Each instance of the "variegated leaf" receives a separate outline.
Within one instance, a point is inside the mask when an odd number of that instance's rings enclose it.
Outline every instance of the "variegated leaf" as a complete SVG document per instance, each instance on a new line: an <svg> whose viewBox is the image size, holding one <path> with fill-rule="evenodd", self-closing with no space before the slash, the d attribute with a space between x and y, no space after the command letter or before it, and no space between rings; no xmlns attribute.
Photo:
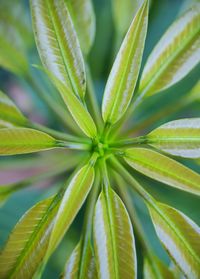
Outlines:
<svg viewBox="0 0 200 279"><path fill-rule="evenodd" d="M188 168L176 161L155 151L145 148L139 148L134 148L126 149L124 157L126 162L132 167L143 174L151 178L167 184L173 187L198 195L200 195L200 175L192 170Z"/></svg>
<svg viewBox="0 0 200 279"><path fill-rule="evenodd" d="M17 224L13 230L5 246L0 255L0 278L11 278L22 279L20 278L32 279L34 274L40 265L43 259L47 249L51 231L52 229L56 212L57 212L61 197L58 194L58 196L46 199L33 206L21 219Z"/></svg>
<svg viewBox="0 0 200 279"><path fill-rule="evenodd" d="M163 245L173 260L179 267L188 278L196 279L200 278L200 268L199 270L200 262L200 229L194 222L181 212L173 208L161 203L156 202L154 207L149 205L149 209L156 232Z"/></svg>
<svg viewBox="0 0 200 279"><path fill-rule="evenodd" d="M71 89L73 89L74 93L82 99L84 98L86 83L84 63L79 43L70 14L64 0L31 0L31 7L33 24L37 46L43 65L58 79L65 84Z"/></svg>
<svg viewBox="0 0 200 279"><path fill-rule="evenodd" d="M103 100L102 109L102 113L105 124L106 123L114 124L121 118L126 111L129 104L133 95L137 80L140 68L142 57L146 34L147 29L148 13L148 1L145 0L143 4L138 11L133 20L117 56L108 79L105 90Z"/></svg>
<svg viewBox="0 0 200 279"><path fill-rule="evenodd" d="M139 91L142 97L152 95L171 86L179 81L183 78L199 63L200 59L199 53L200 49L200 4L198 3L191 8L183 15L172 24L155 47L148 59L143 71L139 88Z"/></svg>
<svg viewBox="0 0 200 279"><path fill-rule="evenodd" d="M93 8L92 1L90 0L65 0L67 4L72 19L79 39L82 51L86 55L88 54L90 50L94 40L96 27L95 24L95 16Z"/></svg>
<svg viewBox="0 0 200 279"><path fill-rule="evenodd" d="M147 139L147 143L167 153L178 156L182 157L191 158L200 158L200 118L193 118L189 119L183 119L172 121L161 126L154 130L145 137Z"/></svg>
<svg viewBox="0 0 200 279"><path fill-rule="evenodd" d="M109 188L107 193L102 192L99 197L96 206L94 218L94 239L95 253L97 265L98 274L99 278L104 279L110 279L119 278L124 279L133 278L137 278L137 267L135 249L135 245L132 227L129 217L124 205L120 199L117 195L113 190Z"/></svg>
<svg viewBox="0 0 200 279"><path fill-rule="evenodd" d="M0 155L10 155L28 153L36 152L44 150L48 150L59 146L57 140L45 133L36 130L25 128L2 128L4 129L0 129Z"/></svg>

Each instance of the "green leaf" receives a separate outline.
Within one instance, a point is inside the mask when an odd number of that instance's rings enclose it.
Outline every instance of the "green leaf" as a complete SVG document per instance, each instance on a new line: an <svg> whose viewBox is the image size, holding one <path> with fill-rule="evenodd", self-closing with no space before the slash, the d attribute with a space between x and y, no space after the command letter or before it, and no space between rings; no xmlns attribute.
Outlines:
<svg viewBox="0 0 200 279"><path fill-rule="evenodd" d="M93 43L95 35L95 31L96 27L95 22L95 16L93 8L92 1L90 0L65 0L67 4L72 19L78 36L81 48L84 54L87 55L89 52Z"/></svg>
<svg viewBox="0 0 200 279"><path fill-rule="evenodd" d="M22 126L26 125L27 124L27 120L16 106L9 97L2 92L0 90L0 120L4 122L5 124L9 126L11 124Z"/></svg>
<svg viewBox="0 0 200 279"><path fill-rule="evenodd" d="M149 256L145 256L144 261L143 274L143 278L146 279L171 279L175 278L173 274L158 258L154 256L150 258Z"/></svg>
<svg viewBox="0 0 200 279"><path fill-rule="evenodd" d="M187 278L191 278L196 279L200 278L200 268L199 270L200 262L200 229L194 222L181 212L173 208L161 203L156 202L154 206L149 206L149 209L156 232L159 238L170 256L180 268L187 277Z"/></svg>
<svg viewBox="0 0 200 279"><path fill-rule="evenodd" d="M97 134L97 131L96 126L90 114L87 109L81 102L73 93L70 89L71 88L67 88L64 84L54 77L50 75L52 80L53 80L57 87L61 95L71 114L74 119L78 125L81 129L88 137L95 138Z"/></svg>
<svg viewBox="0 0 200 279"><path fill-rule="evenodd" d="M145 137L147 139L147 143L167 153L177 156L189 158L200 158L200 118L192 118L190 119L184 119L172 121L161 126L153 131Z"/></svg>
<svg viewBox="0 0 200 279"><path fill-rule="evenodd" d="M49 256L54 250L62 239L84 202L92 186L94 179L94 168L92 163L89 163L83 167L75 174L70 183L65 193L58 211L53 229L50 240L48 251Z"/></svg>
<svg viewBox="0 0 200 279"><path fill-rule="evenodd" d="M124 205L120 199L114 191L110 188L108 188L106 193L104 192L101 193L97 202L94 217L94 243L96 260L99 278L103 279L108 278L132 278L137 278L137 268L134 237L131 222L128 215Z"/></svg>
<svg viewBox="0 0 200 279"><path fill-rule="evenodd" d="M102 113L104 121L105 122L113 124L117 122L123 115L125 113L133 95L136 84L137 81L141 63L145 40L147 28L148 14L148 1L144 1L143 5L141 6L133 20L130 27L128 32L123 42L115 61L108 79L105 90L103 100L102 109Z"/></svg>
<svg viewBox="0 0 200 279"><path fill-rule="evenodd" d="M58 147L58 142L52 137L45 133L36 130L25 128L2 128L4 129L0 129L0 155L10 155L28 153L51 149L57 147Z"/></svg>
<svg viewBox="0 0 200 279"><path fill-rule="evenodd" d="M61 278L64 279L76 279L80 278L95 279L97 278L96 267L93 255L92 254L92 250L90 244L88 247L87 256L86 254L84 260L81 256L82 250L82 241L80 241L73 251L66 264L64 273ZM80 269L81 263L82 261L86 261L86 264L87 266L85 271L84 274L80 274Z"/></svg>
<svg viewBox="0 0 200 279"><path fill-rule="evenodd" d="M46 199L33 206L21 219L17 224L13 230L5 246L0 255L0 278L13 278L20 279L22 278L31 279L36 271L40 265L42 261L47 249L51 231L53 226L54 219L56 214L61 197L58 194L58 196Z"/></svg>
<svg viewBox="0 0 200 279"><path fill-rule="evenodd" d="M38 50L43 64L56 78L66 84L69 88L73 89L74 93L82 99L84 98L86 87L86 83L84 63L80 47L70 14L64 0L31 0L31 6L33 26Z"/></svg>
<svg viewBox="0 0 200 279"><path fill-rule="evenodd" d="M143 71L139 88L140 95L146 97L152 95L173 85L179 81L187 75L200 61L199 57L200 33L200 4L196 4L190 9L181 17L172 24L155 47L148 59L145 66Z"/></svg>
<svg viewBox="0 0 200 279"><path fill-rule="evenodd" d="M151 178L162 182L173 187L198 195L200 195L200 175L181 164L170 158L154 151L146 148L130 148L125 151L125 161L132 167L143 174Z"/></svg>

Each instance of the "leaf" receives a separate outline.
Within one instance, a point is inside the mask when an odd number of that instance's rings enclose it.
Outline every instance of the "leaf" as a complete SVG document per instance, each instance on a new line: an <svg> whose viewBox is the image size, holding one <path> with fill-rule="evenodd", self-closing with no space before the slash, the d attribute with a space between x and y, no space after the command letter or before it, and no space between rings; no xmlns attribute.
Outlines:
<svg viewBox="0 0 200 279"><path fill-rule="evenodd" d="M137 268L134 237L131 223L127 212L124 205L118 196L116 195L114 191L109 188L106 193L103 192L101 193L97 202L94 217L94 246L97 266L99 278L103 279L112 278L121 278L125 279L132 278L137 278Z"/></svg>
<svg viewBox="0 0 200 279"><path fill-rule="evenodd" d="M199 270L200 262L200 229L194 222L181 212L173 208L161 203L156 202L154 207L149 207L149 209L156 232L160 240L170 256L180 268L187 277L187 278L191 278L196 279L200 278L200 268Z"/></svg>
<svg viewBox="0 0 200 279"><path fill-rule="evenodd" d="M87 55L89 52L93 43L95 35L95 31L96 27L95 22L95 16L93 8L92 1L90 0L65 0L67 4L72 19L78 36L81 48L84 54Z"/></svg>
<svg viewBox="0 0 200 279"><path fill-rule="evenodd" d="M0 90L0 120L3 121L5 122L3 123L9 123L6 125L12 124L22 126L26 125L28 120L24 117L20 111L12 101L9 97L2 92Z"/></svg>
<svg viewBox="0 0 200 279"><path fill-rule="evenodd" d="M149 57L144 68L141 78L139 89L140 95L146 97L152 95L173 85L185 77L200 61L199 57L200 35L200 4L196 4L183 15L172 24L155 47Z"/></svg>
<svg viewBox="0 0 200 279"><path fill-rule="evenodd" d="M147 256L144 259L143 276L144 279L175 279L174 275L173 274L158 258L154 256L151 258Z"/></svg>
<svg viewBox="0 0 200 279"><path fill-rule="evenodd" d="M21 219L17 224L13 230L5 246L0 255L0 278L14 278L19 279L24 278L29 279L33 278L33 275L40 265L46 252L54 220L58 207L61 198L58 194L56 197L52 197L44 200L38 203L31 208Z"/></svg>
<svg viewBox="0 0 200 279"><path fill-rule="evenodd" d="M33 26L34 30L36 43L43 65L58 79L72 89L76 95L83 99L85 94L86 87L86 83L84 63L77 36L67 6L63 0L31 0L31 6Z"/></svg>
<svg viewBox="0 0 200 279"><path fill-rule="evenodd" d="M81 254L82 248L82 242L80 241L73 251L67 262L64 273L61 278L64 279L75 279L82 278L93 279L97 278L96 268L94 258L92 254L91 246L89 244L88 249L87 259L82 259ZM86 260L87 265L87 269L84 274L80 274L80 270L81 262L82 260Z"/></svg>
<svg viewBox="0 0 200 279"><path fill-rule="evenodd" d="M200 175L181 164L170 158L154 151L146 148L130 148L125 151L125 161L132 167L143 174L151 178L164 183L173 187L198 195L200 195Z"/></svg>
<svg viewBox="0 0 200 279"><path fill-rule="evenodd" d="M91 163L89 163L83 167L75 174L70 183L65 193L58 211L53 229L51 236L49 245L48 250L48 256L52 253L59 243L68 229L77 214L84 202L92 186L94 179L94 168Z"/></svg>
<svg viewBox="0 0 200 279"><path fill-rule="evenodd" d="M102 113L104 121L105 122L113 124L117 122L123 115L127 109L133 95L137 80L140 68L146 34L147 29L148 7L148 1L144 1L143 5L141 6L133 20L130 27L128 32L123 42L115 61L108 79L105 90L103 100L102 109Z"/></svg>
<svg viewBox="0 0 200 279"><path fill-rule="evenodd" d="M183 119L172 121L161 126L151 132L145 138L147 139L147 143L163 151L172 155L188 158L200 158L200 118L192 118L190 119Z"/></svg>
<svg viewBox="0 0 200 279"><path fill-rule="evenodd" d="M10 155L28 153L51 149L57 147L58 147L58 142L52 137L45 133L36 130L25 128L2 128L4 129L0 129L0 155Z"/></svg>
<svg viewBox="0 0 200 279"><path fill-rule="evenodd" d="M71 114L74 119L78 125L81 129L88 137L95 138L97 134L97 131L96 126L92 118L87 109L73 93L73 92L57 79L55 77L51 76L52 81L53 80L57 87L61 95Z"/></svg>

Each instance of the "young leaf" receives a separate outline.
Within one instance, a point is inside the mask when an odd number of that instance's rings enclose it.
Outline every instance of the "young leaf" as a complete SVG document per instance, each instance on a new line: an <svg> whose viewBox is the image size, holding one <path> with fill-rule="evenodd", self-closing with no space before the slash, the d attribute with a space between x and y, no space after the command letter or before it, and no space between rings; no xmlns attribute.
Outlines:
<svg viewBox="0 0 200 279"><path fill-rule="evenodd" d="M167 251L172 258L179 267L188 278L192 278L196 279L200 278L200 268L199 270L200 262L200 228L189 218L179 211L173 208L161 203L156 202L154 207L150 206L149 205L149 209L156 232L159 238Z"/></svg>
<svg viewBox="0 0 200 279"><path fill-rule="evenodd" d="M64 273L61 278L64 279L78 279L80 278L95 279L99 278L97 276L95 263L94 258L92 255L92 251L91 246L90 244L88 247L87 259L85 259L87 262L87 270L85 270L85 273L81 275L80 272L80 268L82 257L81 259L82 242L80 241L73 251L70 257L67 262Z"/></svg>
<svg viewBox="0 0 200 279"><path fill-rule="evenodd" d="M12 124L16 125L23 126L26 124L27 124L27 120L16 106L9 97L2 92L0 90L0 120L6 122L4 123L9 123L6 125Z"/></svg>
<svg viewBox="0 0 200 279"><path fill-rule="evenodd" d="M151 258L147 256L144 259L143 275L144 279L175 279L175 278L172 272L156 257L155 256Z"/></svg>
<svg viewBox="0 0 200 279"><path fill-rule="evenodd" d="M94 179L94 168L91 163L89 163L83 167L75 174L70 183L65 193L58 211L53 229L51 236L49 245L48 249L49 255L52 253L59 243L68 229L84 202L92 186Z"/></svg>
<svg viewBox="0 0 200 279"><path fill-rule="evenodd" d="M200 61L199 56L199 52L200 38L199 34L200 30L200 4L196 4L190 9L181 17L173 23L155 47L148 59L143 71L140 84L139 89L141 96L148 96L152 95L173 85L179 81L187 75Z"/></svg>
<svg viewBox="0 0 200 279"><path fill-rule="evenodd" d="M108 79L105 90L103 100L102 109L102 113L104 121L105 122L113 124L117 122L123 115L127 109L133 95L137 80L140 68L146 34L147 29L148 7L148 1L145 0L143 4L138 11L132 22L127 34L123 42L115 61Z"/></svg>
<svg viewBox="0 0 200 279"><path fill-rule="evenodd" d="M36 130L25 128L2 128L4 129L0 129L0 155L10 155L28 153L36 152L44 150L46 150L58 147L58 143L57 143L56 139L55 139L47 134Z"/></svg>
<svg viewBox="0 0 200 279"><path fill-rule="evenodd" d="M87 55L89 52L93 43L95 35L95 28L96 30L95 21L95 16L93 8L92 1L90 0L65 0L67 4L72 19L78 36L81 48L84 54Z"/></svg>
<svg viewBox="0 0 200 279"><path fill-rule="evenodd" d="M131 223L127 212L124 205L120 199L117 195L113 190L109 188L107 193L102 192L99 197L96 206L94 218L94 243L97 266L99 278L103 279L112 278L137 278L137 268L134 237Z"/></svg>
<svg viewBox="0 0 200 279"><path fill-rule="evenodd" d="M198 195L200 195L200 175L181 164L172 159L154 151L149 149L143 148L130 148L125 151L125 161L132 167L143 174L151 178L162 182L173 187Z"/></svg>
<svg viewBox="0 0 200 279"><path fill-rule="evenodd" d="M54 75L61 81L74 91L74 93L82 99L84 98L86 86L86 83L84 63L77 36L67 6L63 0L31 0L31 5L33 25L37 46L43 65Z"/></svg>
<svg viewBox="0 0 200 279"><path fill-rule="evenodd" d="M178 156L182 157L191 158L200 158L200 118L193 118L189 119L184 119L172 121L163 125L156 129L146 136L147 140L147 143L167 153Z"/></svg>
<svg viewBox="0 0 200 279"><path fill-rule="evenodd" d="M51 231L53 226L54 219L56 214L61 197L58 194L58 196L46 199L40 202L30 209L21 219L17 224L14 229L9 238L3 250L0 255L0 278L22 278L31 279L36 271L40 265L42 261L47 249Z"/></svg>
<svg viewBox="0 0 200 279"><path fill-rule="evenodd" d="M71 114L74 119L78 125L82 130L88 137L95 138L97 134L97 131L96 126L90 114L87 109L81 102L73 93L70 89L71 88L67 88L64 84L54 77L50 75L52 80L53 80L57 87L61 95Z"/></svg>

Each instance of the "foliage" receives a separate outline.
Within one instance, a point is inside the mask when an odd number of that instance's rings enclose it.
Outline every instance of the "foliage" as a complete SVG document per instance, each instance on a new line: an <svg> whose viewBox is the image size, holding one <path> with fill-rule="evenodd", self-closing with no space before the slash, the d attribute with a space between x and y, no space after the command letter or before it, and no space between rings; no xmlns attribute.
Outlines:
<svg viewBox="0 0 200 279"><path fill-rule="evenodd" d="M200 3L194 3L175 20L158 42L142 68L149 15L154 2L146 0L136 2L112 0L112 6L116 35L116 48L121 43L106 84L101 109L101 113L90 70L91 66L89 57L95 37L95 14L91 0L30 0L33 31L42 66L34 59L34 70L30 67L29 54L32 43L32 34L22 15L25 11L23 5L15 1L11 4L3 0L0 5L0 66L16 75L19 80L25 80L49 107L51 111L51 117L58 125L52 128L33 122L24 115L7 94L0 91L0 155L4 156L1 165L2 169L20 165L20 160L14 157L10 161L7 156L52 150L52 155L45 158L18 157L31 165L48 165L49 161L54 162L53 166L39 175L23 179L19 182L1 186L0 201L5 202L14 193L39 181L59 175L67 171L68 178L62 188L54 187L54 194L42 199L27 211L15 226L3 248L0 257L0 278L40 278L51 256L60 244L81 209L84 208L84 220L79 240L63 267L61 278L137 278L141 272L138 260L142 253L143 269L143 278L200 278L200 228L180 210L164 203L151 189L146 187L145 182L153 185L153 180L171 187L173 191L183 191L200 196L200 174L187 164L187 159L193 159L199 165L200 151L200 117L190 117L163 122L168 115L200 101L199 81L196 80L189 92L181 101L173 105L173 99L170 95L171 104L163 103L157 111L141 124L131 120L139 111L143 112L142 104L154 102L158 96L168 94L167 88L172 92L179 82L190 79L190 72L196 68L199 62L200 40ZM134 205L135 200L141 202L151 218L158 238L167 252L175 267L162 261L152 248ZM52 85L47 88L44 81L47 76ZM36 77L33 71L39 72L43 81ZM158 119L164 120L159 126ZM129 190L133 190L134 200Z"/></svg>

